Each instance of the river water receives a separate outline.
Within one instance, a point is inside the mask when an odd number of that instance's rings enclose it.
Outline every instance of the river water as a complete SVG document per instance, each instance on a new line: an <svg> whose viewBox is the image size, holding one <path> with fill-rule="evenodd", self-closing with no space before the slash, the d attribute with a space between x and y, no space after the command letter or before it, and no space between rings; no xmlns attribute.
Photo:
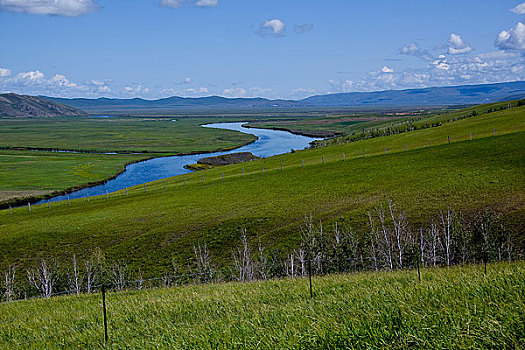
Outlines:
<svg viewBox="0 0 525 350"><path fill-rule="evenodd" d="M191 172L190 170L184 168L185 165L194 164L201 158L239 152L250 152L255 155L261 157L268 157L289 152L292 150L300 150L308 147L310 142L317 140L314 138L297 135L284 131L263 129L247 128L243 127L244 122L236 122L234 123L219 123L203 125L202 127L232 130L255 135L259 138L254 142L234 150L193 155L172 156L160 157L128 165L125 171L113 179L105 183L91 187L86 188L64 195L51 198L50 201L59 201L78 198L89 197L109 193L145 183ZM38 203L36 204L47 202L47 200Z"/></svg>

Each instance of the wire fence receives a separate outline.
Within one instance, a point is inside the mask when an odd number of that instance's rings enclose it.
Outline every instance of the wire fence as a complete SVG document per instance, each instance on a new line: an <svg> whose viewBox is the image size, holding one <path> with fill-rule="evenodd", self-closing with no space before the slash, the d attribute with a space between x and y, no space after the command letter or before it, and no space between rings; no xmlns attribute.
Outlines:
<svg viewBox="0 0 525 350"><path fill-rule="evenodd" d="M29 212L37 206L41 208L51 208L53 203L66 203L71 206L71 204L82 200L88 202L96 202L102 200L108 200L111 198L127 196L131 194L151 194L151 192L165 190L174 186L182 186L199 184L203 184L256 174L264 174L269 172L282 171L294 168L303 168L306 166L324 165L328 163L372 156L376 155L387 154L432 146L430 145L428 138L423 146L420 145L408 147L407 142L401 145L401 148L392 148L389 144L373 151L365 149L353 153L343 152L338 156L327 157L321 154L318 158L312 160L310 156L307 162L303 159L299 160L294 164L288 162L283 164L282 160L273 167L268 164L261 164L259 169L256 169L252 166L242 167L238 173L231 173L226 174L222 171L216 174L203 174L199 177L179 175L170 180L167 179L159 180L130 187L126 187L112 192L106 191L102 194L92 195L87 194L83 197L79 198L70 198L68 194L64 195L67 199L60 201L54 201L50 199L41 200L42 203L36 205L34 201L27 201L17 200L16 204L11 205L7 204L0 205L1 210L8 210L11 215L15 208L27 207L26 212ZM446 142L436 143L436 145L450 144L467 140L473 140L474 137L471 131L467 138L455 140L449 136L447 136ZM497 129L491 128L492 135L497 137ZM518 124L515 128L515 133L518 133ZM37 186L30 189L36 190Z"/></svg>

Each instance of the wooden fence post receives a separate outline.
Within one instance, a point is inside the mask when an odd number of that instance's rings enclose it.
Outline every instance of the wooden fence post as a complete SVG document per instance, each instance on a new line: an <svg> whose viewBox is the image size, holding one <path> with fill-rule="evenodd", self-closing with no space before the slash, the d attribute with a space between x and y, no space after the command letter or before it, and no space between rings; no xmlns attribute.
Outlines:
<svg viewBox="0 0 525 350"><path fill-rule="evenodd" d="M49 199L47 200L48 208L50 208L50 203Z"/></svg>
<svg viewBox="0 0 525 350"><path fill-rule="evenodd" d="M345 161L345 153L343 151L343 161Z"/></svg>
<svg viewBox="0 0 525 350"><path fill-rule="evenodd" d="M13 207L9 206L9 214L12 214L12 208Z"/></svg>
<svg viewBox="0 0 525 350"><path fill-rule="evenodd" d="M205 175L202 175L203 185L205 182Z"/></svg>
<svg viewBox="0 0 525 350"><path fill-rule="evenodd" d="M472 141L472 132L470 132L469 135L470 141Z"/></svg>
<svg viewBox="0 0 525 350"><path fill-rule="evenodd" d="M280 168L282 172L283 169L282 160L280 163Z"/></svg>
<svg viewBox="0 0 525 350"><path fill-rule="evenodd" d="M450 144L450 136L448 136L448 144Z"/></svg>
<svg viewBox="0 0 525 350"><path fill-rule="evenodd" d="M186 183L185 181L185 177L183 177L183 183L184 187Z"/></svg>
<svg viewBox="0 0 525 350"><path fill-rule="evenodd" d="M68 197L67 195L67 200L69 206L70 204L69 195Z"/></svg>
<svg viewBox="0 0 525 350"><path fill-rule="evenodd" d="M222 172L222 180L224 180L224 172L222 170L221 174Z"/></svg>
<svg viewBox="0 0 525 350"><path fill-rule="evenodd" d="M109 199L108 189L107 191L106 189L106 199Z"/></svg>
<svg viewBox="0 0 525 350"><path fill-rule="evenodd" d="M304 168L304 160L302 160L302 166L300 167Z"/></svg>
<svg viewBox="0 0 525 350"><path fill-rule="evenodd" d="M105 293L105 287L103 283L102 286L102 290L103 308L103 313L104 331L104 341L107 345L108 339L107 320L106 302Z"/></svg>
<svg viewBox="0 0 525 350"><path fill-rule="evenodd" d="M164 181L164 190L166 190L166 181Z"/></svg>
<svg viewBox="0 0 525 350"><path fill-rule="evenodd" d="M324 165L325 164L324 155L322 157L322 164Z"/></svg>
<svg viewBox="0 0 525 350"><path fill-rule="evenodd" d="M244 176L244 169L242 166L241 170L242 172L242 176Z"/></svg>
<svg viewBox="0 0 525 350"><path fill-rule="evenodd" d="M28 211L31 211L31 203L28 202L27 204L28 206Z"/></svg>
<svg viewBox="0 0 525 350"><path fill-rule="evenodd" d="M126 186L125 191L127 197L128 194L128 189Z"/></svg>
<svg viewBox="0 0 525 350"><path fill-rule="evenodd" d="M311 265L311 261L312 260L308 259L308 269L309 283L310 297L313 298L312 280Z"/></svg>

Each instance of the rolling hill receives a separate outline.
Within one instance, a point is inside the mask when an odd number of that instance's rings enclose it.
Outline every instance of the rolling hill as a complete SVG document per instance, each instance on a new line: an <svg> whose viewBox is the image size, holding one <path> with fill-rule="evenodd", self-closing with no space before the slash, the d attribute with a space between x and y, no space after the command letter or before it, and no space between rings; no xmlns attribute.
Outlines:
<svg viewBox="0 0 525 350"><path fill-rule="evenodd" d="M86 116L87 113L76 108L67 106L59 103L38 97L10 93L6 94L0 94L0 117L15 118L28 117L41 118L45 118L63 116Z"/></svg>

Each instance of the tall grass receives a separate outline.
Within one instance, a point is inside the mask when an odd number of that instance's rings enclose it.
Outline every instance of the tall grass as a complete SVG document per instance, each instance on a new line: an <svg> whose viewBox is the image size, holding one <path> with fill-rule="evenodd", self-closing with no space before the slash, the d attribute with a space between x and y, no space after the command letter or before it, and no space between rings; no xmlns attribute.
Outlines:
<svg viewBox="0 0 525 350"><path fill-rule="evenodd" d="M525 263L501 264L488 265L488 274L484 275L482 266L422 269L422 282L417 281L417 271L382 272L324 276L313 279L314 297L310 299L307 279L290 279L248 283L232 283L189 286L108 294L109 348L122 349L373 349L419 348L424 349L490 348L523 349L525 341ZM103 348L103 334L101 296L97 294L26 301L0 305L0 348L13 349L42 348Z"/></svg>

